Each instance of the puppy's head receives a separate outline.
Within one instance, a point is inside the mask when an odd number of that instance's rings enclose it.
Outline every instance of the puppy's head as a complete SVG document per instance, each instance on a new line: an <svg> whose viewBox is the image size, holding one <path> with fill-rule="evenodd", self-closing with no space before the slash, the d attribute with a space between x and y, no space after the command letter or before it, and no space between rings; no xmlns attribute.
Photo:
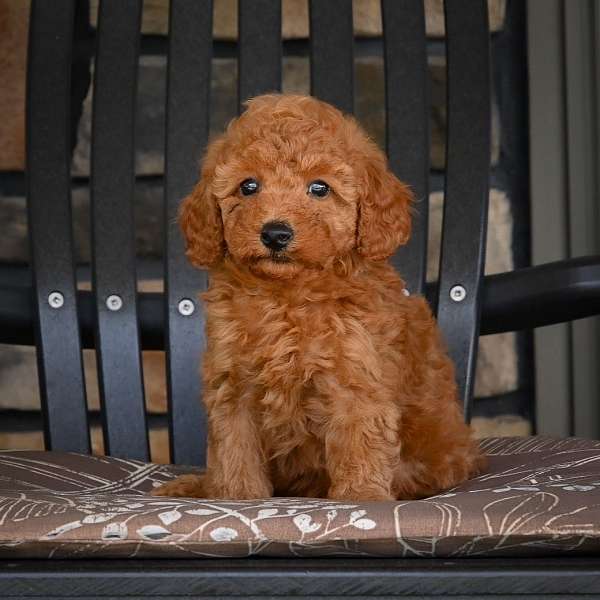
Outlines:
<svg viewBox="0 0 600 600"><path fill-rule="evenodd" d="M187 244L187 255L195 266L215 267L227 253L234 262L248 266L254 272L268 277L291 278L306 269L326 270L354 251L368 260L384 260L409 238L411 193L388 169L385 156L366 135L353 118L345 116L334 107L310 97L283 95L266 95L251 100L242 116L231 122L224 134L210 145L204 159L200 181L182 205L180 222Z"/></svg>

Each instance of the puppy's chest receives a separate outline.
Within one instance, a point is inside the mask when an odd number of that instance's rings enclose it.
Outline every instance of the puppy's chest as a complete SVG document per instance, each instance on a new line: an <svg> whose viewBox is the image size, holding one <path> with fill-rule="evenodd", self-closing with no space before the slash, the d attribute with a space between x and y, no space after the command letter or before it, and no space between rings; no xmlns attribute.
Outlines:
<svg viewBox="0 0 600 600"><path fill-rule="evenodd" d="M257 302L248 306L251 310L243 312L239 321L242 342L237 349L239 365L257 378L257 382L270 388L275 387L291 388L301 384L308 384L315 374L333 370L336 366L336 358L339 354L339 340L336 339L334 321L344 320L336 312L335 306L307 304L296 306L273 302L265 303Z"/></svg>

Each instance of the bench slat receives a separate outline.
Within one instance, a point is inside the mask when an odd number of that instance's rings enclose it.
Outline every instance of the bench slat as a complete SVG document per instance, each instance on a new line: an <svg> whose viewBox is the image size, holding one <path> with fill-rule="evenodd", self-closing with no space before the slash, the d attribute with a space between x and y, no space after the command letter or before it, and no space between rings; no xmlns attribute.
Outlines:
<svg viewBox="0 0 600 600"><path fill-rule="evenodd" d="M82 452L91 452L87 415L86 397L77 309L71 214L70 147L70 105L71 63L75 2L71 0L58 3L33 0L31 7L28 60L27 109L27 152L28 218L36 304L37 354L46 448L56 450Z"/></svg>
<svg viewBox="0 0 600 600"><path fill-rule="evenodd" d="M264 93L281 91L282 65L281 14L281 0L238 0L239 30L239 99L240 107L245 100Z"/></svg>
<svg viewBox="0 0 600 600"><path fill-rule="evenodd" d="M430 140L429 125L429 75L427 63L424 5L422 0L382 0L382 11L384 42L386 97L386 145L390 167L399 179L410 185L416 200L411 237L407 245L400 248L391 260L407 284L408 289L412 292L422 294L424 289L427 261L429 153Z"/></svg>
<svg viewBox="0 0 600 600"><path fill-rule="evenodd" d="M476 361L486 236L489 189L491 120L490 93L490 52L487 3L483 0L470 3L467 11L462 0L446 0L445 11L447 46L448 113L446 175L438 305L438 320L455 364L460 396L464 404L465 416L469 419ZM462 286L467 294L461 301L461 288L455 286Z"/></svg>
<svg viewBox="0 0 600 600"><path fill-rule="evenodd" d="M134 128L138 56L142 1L101 0L99 7L93 109L92 162L91 192L92 196L93 287L97 306L97 330L96 341L100 393L103 413L105 449L111 455L147 460L149 456L137 310L134 220L133 210L134 188Z"/></svg>
<svg viewBox="0 0 600 600"><path fill-rule="evenodd" d="M207 288L207 273L191 266L185 255L184 242L177 223L180 202L192 189L198 177L200 158L207 142L209 127L209 106L212 45L212 0L172 0L170 12L169 52L168 61L165 214L166 247L165 252L167 381L171 451L171 461L180 464L206 464L206 416L201 404L202 387L199 363L204 342L204 314L197 294ZM193 306L193 313L186 315L186 306Z"/></svg>
<svg viewBox="0 0 600 600"><path fill-rule="evenodd" d="M310 29L310 55L311 95L330 103L347 113L354 113L354 86L353 31L352 0L310 0L309 5Z"/></svg>

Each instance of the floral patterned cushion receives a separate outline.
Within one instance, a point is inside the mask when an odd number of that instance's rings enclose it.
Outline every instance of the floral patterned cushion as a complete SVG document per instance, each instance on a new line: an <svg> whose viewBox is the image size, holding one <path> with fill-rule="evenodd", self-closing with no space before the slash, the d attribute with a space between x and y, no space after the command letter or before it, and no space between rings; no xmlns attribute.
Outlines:
<svg viewBox="0 0 600 600"><path fill-rule="evenodd" d="M147 492L186 469L127 460L55 452L9 451L0 453L0 556L4 558L149 557L241 557L251 555L290 556L356 555L405 557L516 556L548 555L568 553L600 554L600 442L572 438L561 440L541 437L486 439L481 444L489 459L488 472L438 496L418 501L349 503L317 499L281 498L250 501L225 501L152 497Z"/></svg>

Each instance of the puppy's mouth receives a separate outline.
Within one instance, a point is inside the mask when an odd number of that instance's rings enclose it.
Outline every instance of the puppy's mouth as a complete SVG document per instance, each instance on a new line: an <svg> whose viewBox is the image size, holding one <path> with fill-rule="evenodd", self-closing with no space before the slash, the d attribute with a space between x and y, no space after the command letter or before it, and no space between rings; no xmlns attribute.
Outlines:
<svg viewBox="0 0 600 600"><path fill-rule="evenodd" d="M270 251L268 254L264 255L255 256L252 260L253 263L258 264L270 263L281 264L288 264L293 262L293 260L287 252L281 251Z"/></svg>
<svg viewBox="0 0 600 600"><path fill-rule="evenodd" d="M283 279L287 279L293 276L297 273L300 266L296 260L286 252L278 251L272 251L267 254L261 256L257 256L250 262L250 268L256 273L269 278Z"/></svg>
<svg viewBox="0 0 600 600"><path fill-rule="evenodd" d="M286 253L282 252L276 252L272 251L266 259L278 264L289 263L293 261Z"/></svg>

